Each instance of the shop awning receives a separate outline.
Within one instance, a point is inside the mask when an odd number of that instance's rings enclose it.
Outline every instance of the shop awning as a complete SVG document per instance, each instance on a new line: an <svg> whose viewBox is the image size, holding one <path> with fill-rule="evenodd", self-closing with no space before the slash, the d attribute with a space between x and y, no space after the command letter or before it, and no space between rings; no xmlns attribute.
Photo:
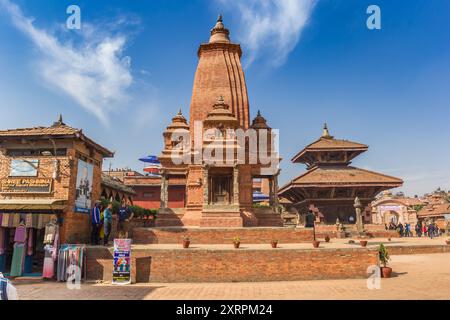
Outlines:
<svg viewBox="0 0 450 320"><path fill-rule="evenodd" d="M67 200L51 199L0 199L0 211L5 210L63 210L66 206Z"/></svg>

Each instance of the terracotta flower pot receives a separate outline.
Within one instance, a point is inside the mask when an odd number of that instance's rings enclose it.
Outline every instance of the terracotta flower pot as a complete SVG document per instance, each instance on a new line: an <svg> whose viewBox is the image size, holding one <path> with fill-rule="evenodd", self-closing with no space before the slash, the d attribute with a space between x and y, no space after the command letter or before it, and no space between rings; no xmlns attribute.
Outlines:
<svg viewBox="0 0 450 320"><path fill-rule="evenodd" d="M240 246L240 242L234 242L233 245L234 243L234 248L238 249Z"/></svg>
<svg viewBox="0 0 450 320"><path fill-rule="evenodd" d="M381 267L381 274L382 278L389 278L391 277L392 269L391 267Z"/></svg>
<svg viewBox="0 0 450 320"><path fill-rule="evenodd" d="M325 241L326 243L330 242L330 238L327 234L327 236L325 236Z"/></svg>
<svg viewBox="0 0 450 320"><path fill-rule="evenodd" d="M368 242L369 241L363 240L362 241L361 239L360 244L362 247L366 247Z"/></svg>
<svg viewBox="0 0 450 320"><path fill-rule="evenodd" d="M187 249L188 247L189 249L190 241L189 240L183 240L183 248Z"/></svg>
<svg viewBox="0 0 450 320"><path fill-rule="evenodd" d="M445 241L447 245L450 245L450 240L447 240Z"/></svg>
<svg viewBox="0 0 450 320"><path fill-rule="evenodd" d="M314 248L318 248L320 244L320 241L313 241L313 244Z"/></svg>
<svg viewBox="0 0 450 320"><path fill-rule="evenodd" d="M276 241L272 241L271 244L272 248L277 248L277 246L278 242Z"/></svg>

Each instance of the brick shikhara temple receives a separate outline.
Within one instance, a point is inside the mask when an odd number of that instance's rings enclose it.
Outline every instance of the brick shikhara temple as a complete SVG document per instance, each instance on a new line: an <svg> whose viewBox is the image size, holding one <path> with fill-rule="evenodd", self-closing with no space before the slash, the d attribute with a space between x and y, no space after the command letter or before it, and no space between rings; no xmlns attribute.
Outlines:
<svg viewBox="0 0 450 320"><path fill-rule="evenodd" d="M273 134L260 112L250 124L249 102L244 74L240 59L242 54L240 45L230 42L229 31L224 26L220 15L212 31L209 42L200 45L198 52L199 61L195 75L190 108L190 124L181 111L173 117L172 122L164 132L164 149L158 158L161 163L161 206L156 226L230 227L259 226L282 226L280 214L276 212L277 202L277 179L279 172L278 167L273 173L261 169L266 166L258 159L257 163L249 163L250 150L248 141L241 144L235 136L227 130L252 129L257 133L264 132L267 136L266 150L272 151ZM253 208L253 179L268 179L270 186L270 207L260 208ZM182 208L168 208L170 185L185 185L184 204ZM227 151L235 156L244 149L245 162L207 161L196 157L206 154L212 155L218 160L223 160ZM191 142L187 153L180 154L180 145L186 145L187 140ZM195 126L201 126L200 139L196 140ZM217 148L222 148L223 156L218 156ZM191 161L181 161L184 156ZM194 148L200 142L200 148ZM270 156L277 157L276 153Z"/></svg>
<svg viewBox="0 0 450 320"><path fill-rule="evenodd" d="M330 135L327 125L325 124L322 136L316 141L306 147L292 158L292 162L306 164L307 171L281 188L278 194L281 197L289 200L298 212L302 215L312 210L320 221L329 224L335 223L338 218L341 223L355 222L348 220L355 214L354 202L357 196L365 209L362 213L364 222L371 223L371 210L370 203L374 200L376 195L385 190L398 187L404 183L401 179L370 171L350 166L352 160L362 153L368 150L368 146L360 143L336 139Z"/></svg>

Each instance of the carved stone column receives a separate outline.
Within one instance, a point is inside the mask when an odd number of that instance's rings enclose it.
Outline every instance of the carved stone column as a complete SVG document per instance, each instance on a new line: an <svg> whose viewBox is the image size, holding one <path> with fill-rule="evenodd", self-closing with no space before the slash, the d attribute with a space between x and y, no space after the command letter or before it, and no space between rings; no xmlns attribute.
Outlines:
<svg viewBox="0 0 450 320"><path fill-rule="evenodd" d="M203 168L203 204L209 204L209 166L205 165Z"/></svg>
<svg viewBox="0 0 450 320"><path fill-rule="evenodd" d="M277 211L278 212L279 205L278 192L278 174L279 176L278 172L274 177L273 179L274 195L274 204L275 208Z"/></svg>
<svg viewBox="0 0 450 320"><path fill-rule="evenodd" d="M168 200L168 178L166 173L164 172L162 172L161 177L161 208L163 209L167 208Z"/></svg>
<svg viewBox="0 0 450 320"><path fill-rule="evenodd" d="M237 165L236 164L233 168L233 202L235 205L239 205L239 170Z"/></svg>
<svg viewBox="0 0 450 320"><path fill-rule="evenodd" d="M270 207L273 207L274 205L274 188L273 177L270 177L269 180L269 203Z"/></svg>

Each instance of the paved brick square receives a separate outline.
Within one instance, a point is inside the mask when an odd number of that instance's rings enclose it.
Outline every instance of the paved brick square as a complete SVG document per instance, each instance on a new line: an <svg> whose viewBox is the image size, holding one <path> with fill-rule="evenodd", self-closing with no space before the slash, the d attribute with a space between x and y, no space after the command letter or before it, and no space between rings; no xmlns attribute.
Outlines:
<svg viewBox="0 0 450 320"><path fill-rule="evenodd" d="M81 290L68 290L64 284L51 282L28 283L22 282L15 283L21 299L101 299L109 300L114 299L146 299L150 300L167 299L253 299L257 300L272 299L411 299L450 299L450 253L437 254L409 255L392 256L391 265L395 273L391 279L381 279L381 289L368 290L365 279L330 280L279 282L231 283L194 283L172 284L163 283L141 284L126 286L113 286L109 284L83 284Z"/></svg>

